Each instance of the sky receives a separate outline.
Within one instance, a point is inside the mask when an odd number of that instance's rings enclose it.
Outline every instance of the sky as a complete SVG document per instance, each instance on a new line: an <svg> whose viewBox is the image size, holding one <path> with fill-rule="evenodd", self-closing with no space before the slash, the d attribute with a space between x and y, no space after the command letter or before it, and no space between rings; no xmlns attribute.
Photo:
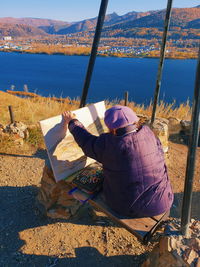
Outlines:
<svg viewBox="0 0 200 267"><path fill-rule="evenodd" d="M101 0L32 0L1 0L0 9L0 17L14 17L18 18L23 17L46 18L66 21L70 22L74 21L78 21L89 18L96 17L98 14ZM119 15L122 15L131 11L143 11L163 9L167 7L167 0L109 0L107 11L107 14L115 12ZM200 0L173 0L173 7L192 7L196 6L200 4Z"/></svg>

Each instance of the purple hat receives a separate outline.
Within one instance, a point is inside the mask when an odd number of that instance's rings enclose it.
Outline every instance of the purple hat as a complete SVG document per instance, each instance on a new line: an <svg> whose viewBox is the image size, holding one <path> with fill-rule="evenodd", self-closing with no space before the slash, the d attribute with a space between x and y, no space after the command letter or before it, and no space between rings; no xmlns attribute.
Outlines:
<svg viewBox="0 0 200 267"><path fill-rule="evenodd" d="M111 108L107 110L106 109L104 121L106 125L109 129L115 129L122 128L139 121L139 119L136 114L133 110L126 106L116 105Z"/></svg>

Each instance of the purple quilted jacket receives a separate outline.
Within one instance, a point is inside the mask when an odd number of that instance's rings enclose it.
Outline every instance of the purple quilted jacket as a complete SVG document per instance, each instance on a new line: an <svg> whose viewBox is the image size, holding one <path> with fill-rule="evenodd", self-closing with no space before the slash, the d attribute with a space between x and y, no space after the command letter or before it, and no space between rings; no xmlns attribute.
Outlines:
<svg viewBox="0 0 200 267"><path fill-rule="evenodd" d="M78 120L72 120L69 124L69 129L78 144L86 155L102 163L104 172L105 179L104 180L103 191L107 204L116 212L122 215L136 217L146 217L158 215L170 209L173 201L173 195L164 159L164 154L159 140L154 134L148 126L144 125L136 132L133 131L124 135L116 136L110 133L102 134L98 137L90 134Z"/></svg>

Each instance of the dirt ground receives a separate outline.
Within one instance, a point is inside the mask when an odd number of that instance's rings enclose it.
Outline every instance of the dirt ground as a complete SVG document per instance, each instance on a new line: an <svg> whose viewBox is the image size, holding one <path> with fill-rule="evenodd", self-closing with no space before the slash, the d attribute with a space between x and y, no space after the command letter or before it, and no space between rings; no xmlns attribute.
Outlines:
<svg viewBox="0 0 200 267"><path fill-rule="evenodd" d="M157 242L152 242L148 246L144 246L132 235L124 229L120 228L107 219L103 220L94 220L90 213L90 208L86 206L82 211L79 216L72 220L54 220L44 217L37 209L35 202L43 170L47 156L45 151L38 151L34 154L10 153L0 153L0 205L1 209L0 224L0 266L40 266L44 267L63 266L126 266L140 266L154 246ZM175 200L171 212L171 216L176 217L180 217L180 213L181 201L183 193L186 161L187 155L187 146L181 143L182 141L174 137L170 140L168 169L175 196ZM200 147L197 151L196 168L194 184L192 215L193 218L200 220L200 210L199 206L200 198Z"/></svg>

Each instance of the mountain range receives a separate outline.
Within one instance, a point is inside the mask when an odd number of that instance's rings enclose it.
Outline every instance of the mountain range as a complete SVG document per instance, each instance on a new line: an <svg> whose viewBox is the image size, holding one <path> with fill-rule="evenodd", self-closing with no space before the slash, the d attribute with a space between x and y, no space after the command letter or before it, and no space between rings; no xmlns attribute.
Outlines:
<svg viewBox="0 0 200 267"><path fill-rule="evenodd" d="M80 32L94 31L97 21L97 17L76 22L68 22L56 20L47 19L31 18L19 18L5 17L0 19L0 36L11 36L15 37L32 36L36 36L41 35L46 36L54 34L61 35L70 34L74 34ZM163 29L164 23L165 14L166 10L152 10L154 11L143 12L139 12L133 11L121 16L114 12L114 13L106 15L104 25L103 34L106 36L120 36L116 35L110 34L120 30L120 33L123 37L123 32L128 32L128 37L132 37L131 34L135 28L152 28ZM200 5L195 7L189 8L173 8L172 13L170 26L171 28L176 27L183 29L200 29Z"/></svg>

